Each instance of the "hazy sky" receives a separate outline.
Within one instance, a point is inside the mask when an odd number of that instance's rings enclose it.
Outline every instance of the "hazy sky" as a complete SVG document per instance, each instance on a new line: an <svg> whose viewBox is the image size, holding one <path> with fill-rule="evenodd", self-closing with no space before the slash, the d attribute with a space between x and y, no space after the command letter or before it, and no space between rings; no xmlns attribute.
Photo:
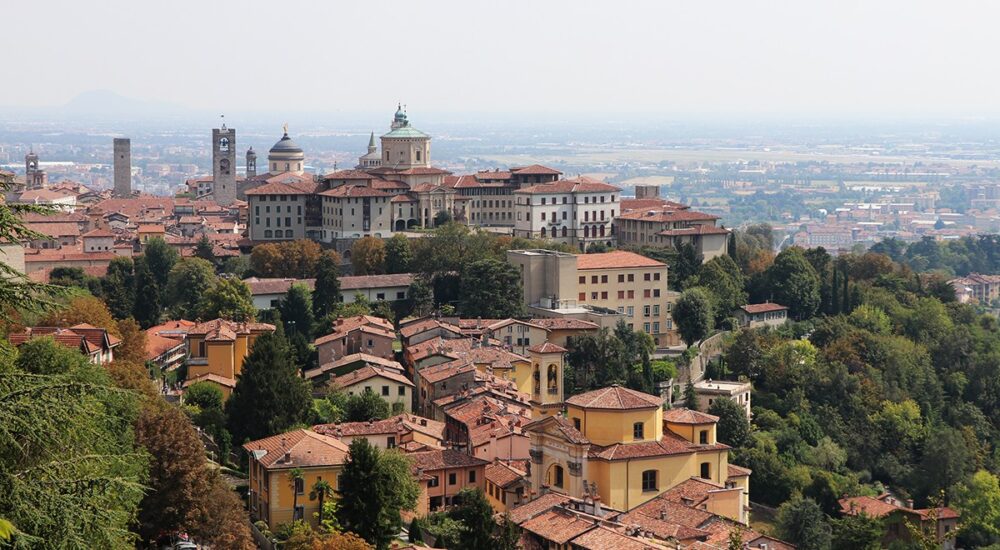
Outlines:
<svg viewBox="0 0 1000 550"><path fill-rule="evenodd" d="M1000 3L983 1L746 1L476 1L188 1L4 1L0 47L3 54L0 106L59 106L84 90L107 89L136 99L170 101L192 108L347 112L390 110L398 99L423 112L469 111L575 113L647 112L666 115L708 113L887 113L914 116L940 114L994 115L1000 113L1000 71L996 70L1000 46Z"/></svg>

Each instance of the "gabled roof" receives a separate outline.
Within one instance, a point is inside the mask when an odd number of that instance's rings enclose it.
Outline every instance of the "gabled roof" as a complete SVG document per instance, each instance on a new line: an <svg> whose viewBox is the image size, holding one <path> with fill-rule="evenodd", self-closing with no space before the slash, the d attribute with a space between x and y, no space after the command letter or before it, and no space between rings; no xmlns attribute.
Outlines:
<svg viewBox="0 0 1000 550"><path fill-rule="evenodd" d="M618 410L631 410L657 408L663 405L663 398L647 394L616 385L615 385L572 396L565 403L583 408Z"/></svg>
<svg viewBox="0 0 1000 550"><path fill-rule="evenodd" d="M250 454L266 469L289 469L299 467L315 467L340 465L346 462L348 453L348 446L337 439L304 429L293 430L293 431L246 443L242 447Z"/></svg>
<svg viewBox="0 0 1000 550"><path fill-rule="evenodd" d="M590 443L586 436L576 429L568 419L560 415L545 416L524 426L524 431L542 432L549 428L553 429L568 441L574 444L585 445Z"/></svg>
<svg viewBox="0 0 1000 550"><path fill-rule="evenodd" d="M318 433L332 437L349 437L392 434L402 434L414 431L425 434L439 441L444 439L445 423L410 414L401 414L383 420L360 422L348 422L337 424L322 424L313 426L313 430Z"/></svg>
<svg viewBox="0 0 1000 550"><path fill-rule="evenodd" d="M384 370L403 371L402 366L396 361L379 357L364 353L356 353L341 357L332 362L326 363L305 373L306 379L311 379L331 371L337 370L341 367L355 363L361 362L367 365L377 366Z"/></svg>
<svg viewBox="0 0 1000 550"><path fill-rule="evenodd" d="M488 461L474 457L466 453L449 449L416 452L408 454L412 461L414 467L422 469L424 472L447 469L484 466L490 463Z"/></svg>
<svg viewBox="0 0 1000 550"><path fill-rule="evenodd" d="M485 478L492 483L502 488L504 488L517 482L525 480L527 473L515 468L500 460L496 460L485 468Z"/></svg>
<svg viewBox="0 0 1000 550"><path fill-rule="evenodd" d="M384 368L371 365L367 365L340 376L337 376L330 382L337 387L344 388L375 378L381 378L395 382L403 385L412 387L414 385L400 370Z"/></svg>
<svg viewBox="0 0 1000 550"><path fill-rule="evenodd" d="M621 460L688 454L701 451L720 450L725 450L730 448L723 444L705 445L693 444L687 440L669 431L662 435L659 440L622 443L618 443L602 447L591 446L590 451L590 457L612 461Z"/></svg>
<svg viewBox="0 0 1000 550"><path fill-rule="evenodd" d="M568 351L567 349L547 341L541 344L535 344L527 349L529 352L541 354L545 354L564 353Z"/></svg>

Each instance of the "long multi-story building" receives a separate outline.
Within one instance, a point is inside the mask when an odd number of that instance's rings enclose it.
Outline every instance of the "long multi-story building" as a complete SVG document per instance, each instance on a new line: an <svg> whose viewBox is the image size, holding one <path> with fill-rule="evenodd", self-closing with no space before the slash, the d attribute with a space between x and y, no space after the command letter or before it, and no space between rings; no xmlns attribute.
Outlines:
<svg viewBox="0 0 1000 550"><path fill-rule="evenodd" d="M614 220L621 213L620 188L585 177L532 185L515 191L515 209L514 236L546 239L575 246L583 251L592 243L601 242L609 245L613 244Z"/></svg>

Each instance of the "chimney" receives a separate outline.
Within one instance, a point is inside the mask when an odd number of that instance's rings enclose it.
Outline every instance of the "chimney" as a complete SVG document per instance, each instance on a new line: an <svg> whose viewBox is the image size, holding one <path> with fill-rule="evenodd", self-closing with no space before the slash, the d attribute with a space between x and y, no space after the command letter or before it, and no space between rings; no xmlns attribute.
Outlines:
<svg viewBox="0 0 1000 550"><path fill-rule="evenodd" d="M290 452L291 451L286 451L283 456L283 460L281 460L285 463L289 463L291 461Z"/></svg>
<svg viewBox="0 0 1000 550"><path fill-rule="evenodd" d="M914 505L914 503L913 499L906 499L905 504L906 502L906 507L910 509L913 509Z"/></svg>

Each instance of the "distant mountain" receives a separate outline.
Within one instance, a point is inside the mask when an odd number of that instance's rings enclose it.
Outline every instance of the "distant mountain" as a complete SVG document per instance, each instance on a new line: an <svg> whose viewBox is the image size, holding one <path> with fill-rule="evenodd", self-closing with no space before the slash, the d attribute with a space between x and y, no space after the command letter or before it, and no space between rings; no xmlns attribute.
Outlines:
<svg viewBox="0 0 1000 550"><path fill-rule="evenodd" d="M167 102L138 100L126 97L109 90L91 90L80 94L58 109L67 114L85 116L99 115L104 116L152 116L175 115L187 112L187 109L179 105Z"/></svg>

